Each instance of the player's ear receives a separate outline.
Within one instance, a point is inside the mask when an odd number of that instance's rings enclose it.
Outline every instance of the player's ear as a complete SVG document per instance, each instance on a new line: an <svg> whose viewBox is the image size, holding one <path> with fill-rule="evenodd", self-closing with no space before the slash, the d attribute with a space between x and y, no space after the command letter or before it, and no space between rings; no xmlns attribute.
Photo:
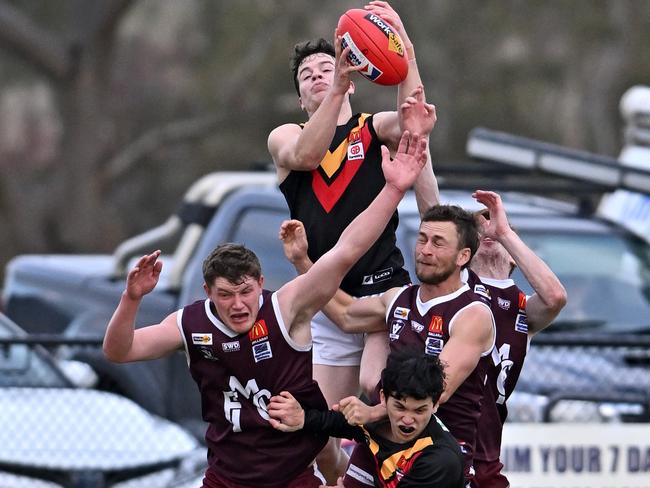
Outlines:
<svg viewBox="0 0 650 488"><path fill-rule="evenodd" d="M263 288L264 278L263 274L262 276L261 274L258 280L258 283L261 288Z"/></svg>
<svg viewBox="0 0 650 488"><path fill-rule="evenodd" d="M459 252L458 251L456 265L462 268L464 266L469 262L471 257L471 253L470 248L463 248Z"/></svg>
<svg viewBox="0 0 650 488"><path fill-rule="evenodd" d="M207 296L209 297L210 293L210 289L208 285L204 282L203 284L203 288Z"/></svg>
<svg viewBox="0 0 650 488"><path fill-rule="evenodd" d="M440 404L439 400L438 402L436 402L433 406L432 413L436 413Z"/></svg>
<svg viewBox="0 0 650 488"><path fill-rule="evenodd" d="M300 98L299 96L298 100L300 108L303 111L305 111L305 108L302 102L301 96Z"/></svg>
<svg viewBox="0 0 650 488"><path fill-rule="evenodd" d="M382 390L381 388L379 393L380 397L380 402L385 408L386 404L386 399L383 388Z"/></svg>
<svg viewBox="0 0 650 488"><path fill-rule="evenodd" d="M350 84L350 85L347 93L350 95L354 94L356 88L354 83L351 79Z"/></svg>

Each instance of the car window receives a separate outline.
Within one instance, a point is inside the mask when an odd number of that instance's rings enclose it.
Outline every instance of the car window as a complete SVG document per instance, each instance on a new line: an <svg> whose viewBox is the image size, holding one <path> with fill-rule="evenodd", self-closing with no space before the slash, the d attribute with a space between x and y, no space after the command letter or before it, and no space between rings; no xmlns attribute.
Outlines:
<svg viewBox="0 0 650 488"><path fill-rule="evenodd" d="M560 327L564 323L567 328L580 328L581 323L590 327L631 329L650 326L650 266L648 258L648 245L635 238L614 232L606 234L522 232L521 237L555 272L567 290L568 302L556 321ZM532 290L520 272L516 271L513 276L518 285L529 294Z"/></svg>
<svg viewBox="0 0 650 488"><path fill-rule="evenodd" d="M295 270L285 257L283 252L282 243L278 238L278 234L282 221L288 218L286 211L278 209L257 207L247 207L240 216L232 232L230 240L244 245L255 252L260 260L263 274L265 278L264 289L276 290L296 276Z"/></svg>

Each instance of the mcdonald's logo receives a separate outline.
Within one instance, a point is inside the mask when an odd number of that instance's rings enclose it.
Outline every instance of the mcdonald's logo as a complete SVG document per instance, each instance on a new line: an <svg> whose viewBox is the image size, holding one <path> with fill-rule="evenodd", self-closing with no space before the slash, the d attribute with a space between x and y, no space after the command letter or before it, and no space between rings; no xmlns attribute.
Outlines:
<svg viewBox="0 0 650 488"><path fill-rule="evenodd" d="M264 337L268 336L268 329L266 325L264 320L259 320L254 324L249 332L249 337L251 341Z"/></svg>
<svg viewBox="0 0 650 488"><path fill-rule="evenodd" d="M442 334L443 330L443 318L440 316L433 316L429 325L428 329L430 333Z"/></svg>
<svg viewBox="0 0 650 488"><path fill-rule="evenodd" d="M519 291L518 305L520 310L525 310L526 306L526 296L524 293L520 292Z"/></svg>

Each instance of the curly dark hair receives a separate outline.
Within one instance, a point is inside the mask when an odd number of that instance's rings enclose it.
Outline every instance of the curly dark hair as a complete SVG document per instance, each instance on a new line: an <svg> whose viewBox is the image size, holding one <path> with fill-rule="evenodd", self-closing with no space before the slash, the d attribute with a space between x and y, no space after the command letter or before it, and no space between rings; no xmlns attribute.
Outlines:
<svg viewBox="0 0 650 488"><path fill-rule="evenodd" d="M302 42L294 46L294 52L291 58L290 63L294 84L299 96L298 70L302 61L309 56L319 53L325 53L335 58L335 50L332 43L323 38L319 38Z"/></svg>
<svg viewBox="0 0 650 488"><path fill-rule="evenodd" d="M419 400L431 398L434 404L437 403L445 387L445 377L444 368L438 357L426 355L414 350L408 350L399 352L393 352L388 356L386 368L382 371L381 380L385 397L392 397L400 400L409 397Z"/></svg>

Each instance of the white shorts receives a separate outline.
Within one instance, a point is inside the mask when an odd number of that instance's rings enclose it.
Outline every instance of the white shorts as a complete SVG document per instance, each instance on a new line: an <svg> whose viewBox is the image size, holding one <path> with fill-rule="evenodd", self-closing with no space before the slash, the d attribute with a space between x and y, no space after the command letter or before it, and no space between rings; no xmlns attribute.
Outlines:
<svg viewBox="0 0 650 488"><path fill-rule="evenodd" d="M357 334L348 334L342 331L320 310L313 318L311 323L313 364L317 364L335 366L359 366L361 363L365 334L361 333Z"/></svg>

